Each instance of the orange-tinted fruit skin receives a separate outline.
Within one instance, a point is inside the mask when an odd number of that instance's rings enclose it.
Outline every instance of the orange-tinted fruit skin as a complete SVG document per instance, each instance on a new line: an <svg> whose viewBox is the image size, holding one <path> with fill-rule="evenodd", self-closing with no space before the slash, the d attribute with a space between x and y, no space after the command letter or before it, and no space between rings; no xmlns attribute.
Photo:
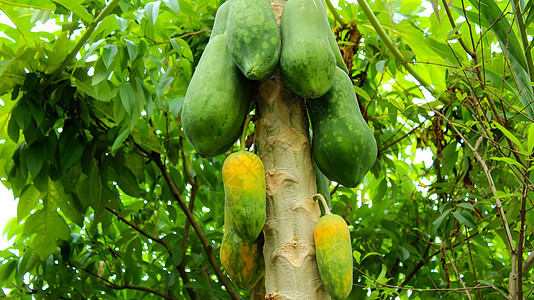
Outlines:
<svg viewBox="0 0 534 300"><path fill-rule="evenodd" d="M266 219L266 193L265 174L264 167L259 157L252 152L244 151L238 151L228 156L223 163L222 175L225 193L225 197L229 212L229 219L233 229L238 236L244 240L251 241L255 240L262 230Z"/></svg>
<svg viewBox="0 0 534 300"><path fill-rule="evenodd" d="M340 216L333 214L327 214L319 219L314 231L314 238L316 250L316 258L320 276L326 289L333 299L340 300L347 298L352 289L353 281L353 270L352 252L350 234L347 224Z"/></svg>
<svg viewBox="0 0 534 300"><path fill-rule="evenodd" d="M220 250L220 257L222 266L227 274L237 287L244 290L250 290L265 274L265 265L262 251L264 242L263 233L256 240L250 241L246 241L242 239L236 234L231 225L227 220L228 212L227 207L225 210L225 228Z"/></svg>

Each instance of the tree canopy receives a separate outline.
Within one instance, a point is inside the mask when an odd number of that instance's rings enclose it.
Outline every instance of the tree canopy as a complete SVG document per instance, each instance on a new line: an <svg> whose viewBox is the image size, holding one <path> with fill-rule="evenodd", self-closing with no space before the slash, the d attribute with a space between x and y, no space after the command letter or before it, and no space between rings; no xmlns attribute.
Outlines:
<svg viewBox="0 0 534 300"><path fill-rule="evenodd" d="M196 153L183 134L179 114L190 78L208 41L216 12L223 0L69 0L0 0L0 57L0 181L18 197L17 214L2 231L9 238L15 237L13 245L0 252L0 295L25 299L124 299L167 298L220 299L246 297L250 292L237 289L220 268L219 249L223 234L224 198L221 170L225 155L205 159ZM534 29L534 0L371 1L338 1L337 7L327 0L329 21L351 75L362 113L378 141L378 160L358 188L348 188L331 181L332 211L342 216L350 227L354 260L354 286L349 299L465 299L527 299L534 294L534 192L532 166L534 139L532 36ZM48 21L62 27L53 32L35 30ZM246 146L250 149L254 136L250 133Z"/></svg>

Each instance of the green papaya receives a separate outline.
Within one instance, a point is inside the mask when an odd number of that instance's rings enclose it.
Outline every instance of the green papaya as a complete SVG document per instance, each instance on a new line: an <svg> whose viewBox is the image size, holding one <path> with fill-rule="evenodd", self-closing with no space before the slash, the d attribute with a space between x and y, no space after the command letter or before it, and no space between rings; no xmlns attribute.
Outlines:
<svg viewBox="0 0 534 300"><path fill-rule="evenodd" d="M348 69L344 62L344 61L342 56L336 39L331 28L327 17L326 18L328 41L331 47L335 57L336 61L336 65L348 74L350 74ZM325 0L321 0L322 6L326 6Z"/></svg>
<svg viewBox="0 0 534 300"><path fill-rule="evenodd" d="M225 194L225 198L229 213L229 218L233 228L238 236L247 241L256 239L263 229L266 218L266 194L265 171L261 160L256 154L246 151L238 151L228 156L223 163L222 172L222 176Z"/></svg>
<svg viewBox="0 0 534 300"><path fill-rule="evenodd" d="M318 221L314 230L314 240L316 251L316 257L319 274L325 288L333 299L338 300L342 300L347 298L352 290L353 280L353 272L352 249L349 229L342 217L331 213L323 216Z"/></svg>
<svg viewBox="0 0 534 300"><path fill-rule="evenodd" d="M372 132L362 116L351 80L345 72L336 67L334 84L329 92L318 99L308 100L306 103L313 130L312 153L318 167L329 179L348 187L356 187L373 165L377 156L377 144Z"/></svg>
<svg viewBox="0 0 534 300"><path fill-rule="evenodd" d="M247 78L255 80L262 80L273 74L278 64L281 50L281 41L279 29L274 13L271 7L270 0L232 0L228 17L227 30L227 42L228 48L236 64Z"/></svg>
<svg viewBox="0 0 534 300"><path fill-rule="evenodd" d="M320 0L288 0L283 9L281 23L282 41L283 45L280 60L281 77L285 85L293 92L298 95L309 98L317 98L325 94L331 87L333 83L333 77L336 65L336 60L328 40L326 18L326 9Z"/></svg>
<svg viewBox="0 0 534 300"><path fill-rule="evenodd" d="M229 10L230 5L229 4L231 0L229 0L221 4L221 5L218 9L215 16L214 25L213 25L210 37L210 41L216 36L222 34L226 31L227 26L227 22Z"/></svg>
<svg viewBox="0 0 534 300"><path fill-rule="evenodd" d="M243 76L234 63L227 49L226 42L226 34L222 34L213 38L208 44L202 55L190 82L186 93L181 115L182 126L186 137L198 153L207 157L212 157L223 153L228 150L239 137L251 103L251 82Z"/></svg>
<svg viewBox="0 0 534 300"><path fill-rule="evenodd" d="M228 212L225 206L225 222L224 233L221 245L220 252L221 265L235 285L241 289L246 290L250 290L265 274L265 265L262 251L264 242L263 233L257 239L250 241L246 241L242 239L236 234L228 220Z"/></svg>

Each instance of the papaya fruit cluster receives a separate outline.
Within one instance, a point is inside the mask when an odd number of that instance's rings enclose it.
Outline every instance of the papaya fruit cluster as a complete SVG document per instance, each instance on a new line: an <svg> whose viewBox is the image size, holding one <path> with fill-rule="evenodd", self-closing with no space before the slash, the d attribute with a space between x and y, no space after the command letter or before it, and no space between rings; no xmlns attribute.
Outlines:
<svg viewBox="0 0 534 300"><path fill-rule="evenodd" d="M305 99L312 130L312 143L311 147L320 193L329 198L328 179L349 187L357 186L376 161L377 145L371 130L363 118L349 74L332 31L329 27L324 0L288 0L283 9L279 28L269 0L228 0L218 9L209 41L200 59L187 90L181 116L182 125L185 135L197 152L204 157L213 157L228 152L239 137L247 116L254 106L254 81L264 80L272 76L279 77L293 93ZM260 279L248 273L252 262L258 263L252 266L257 271L263 268L259 243L265 219L265 184L264 171L260 160L252 153L240 151L227 157L223 167L223 178L225 189L225 231L221 252L223 267L240 288L250 287ZM316 231L317 255L321 276L331 295L337 299L342 299L348 289L340 281L352 280L352 268L338 272L335 268L348 268L348 259L336 260L340 251L346 255L347 247L338 246L348 241L350 255L350 236L347 229L329 233L330 228L342 228L339 218L328 215L320 219Z"/></svg>
<svg viewBox="0 0 534 300"><path fill-rule="evenodd" d="M324 0L288 0L283 8L280 31L269 0L229 0L221 5L217 12L209 43L202 55L187 90L181 116L184 133L198 153L209 158L227 152L238 138L246 116L253 108L253 81L263 80L273 75L279 66L279 75L286 86L294 93L306 99L306 104L313 130L312 153L318 168L328 179L349 187L357 186L376 161L377 146L372 132L362 116L350 78L334 36L328 24Z"/></svg>

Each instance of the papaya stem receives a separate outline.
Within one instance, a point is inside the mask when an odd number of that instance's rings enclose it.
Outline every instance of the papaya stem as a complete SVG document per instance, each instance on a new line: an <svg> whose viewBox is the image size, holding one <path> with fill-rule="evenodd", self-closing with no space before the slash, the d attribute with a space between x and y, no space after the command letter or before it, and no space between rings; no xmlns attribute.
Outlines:
<svg viewBox="0 0 534 300"><path fill-rule="evenodd" d="M418 73L415 70L410 63L411 62L407 60L389 37L380 23L374 14L372 10L366 0L358 0L360 7L369 20L375 30L382 40L386 46L392 53L399 62L403 64L406 70L425 88L433 94L434 90L426 80Z"/></svg>
<svg viewBox="0 0 534 300"><path fill-rule="evenodd" d="M318 198L323 205L325 211L325 215L331 214L331 213L330 209L324 197L320 194L316 194L311 198L316 199Z"/></svg>
<svg viewBox="0 0 534 300"><path fill-rule="evenodd" d="M248 115L244 123L242 134L240 138L240 150L244 151L245 149L246 151L245 145L245 141L249 123L252 119L253 116L252 115Z"/></svg>
<svg viewBox="0 0 534 300"><path fill-rule="evenodd" d="M343 28L347 28L348 27L348 23L344 20L343 19L336 8L335 8L330 0L326 0L326 5L327 5L335 20L338 21Z"/></svg>

